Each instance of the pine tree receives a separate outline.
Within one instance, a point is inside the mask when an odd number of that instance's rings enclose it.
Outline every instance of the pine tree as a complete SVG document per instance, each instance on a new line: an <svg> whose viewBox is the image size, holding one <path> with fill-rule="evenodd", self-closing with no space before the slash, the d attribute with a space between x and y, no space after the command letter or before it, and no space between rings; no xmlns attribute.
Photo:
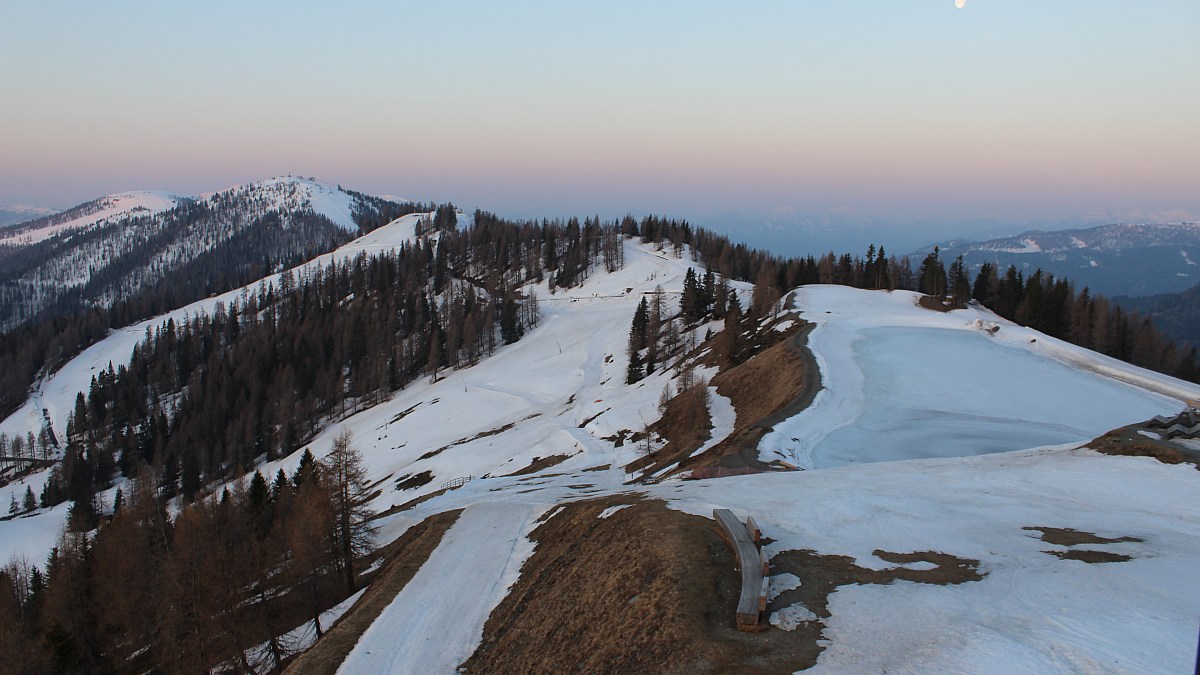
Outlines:
<svg viewBox="0 0 1200 675"><path fill-rule="evenodd" d="M642 379L645 375L642 359L639 351L630 349L629 354L629 363L627 369L627 373L626 384L634 384Z"/></svg>
<svg viewBox="0 0 1200 675"><path fill-rule="evenodd" d="M919 283L919 292L940 299L946 295L947 285L945 268L940 259L940 250L937 246L922 262L918 273Z"/></svg>
<svg viewBox="0 0 1200 675"><path fill-rule="evenodd" d="M292 477L292 482L297 489L306 482L315 481L318 468L318 464L310 449L306 448L302 454L298 464L297 468Z"/></svg>
<svg viewBox="0 0 1200 675"><path fill-rule="evenodd" d="M281 467L277 472L275 479L271 487L271 500L277 502L282 498L286 497L291 491L291 484L284 470Z"/></svg>
<svg viewBox="0 0 1200 675"><path fill-rule="evenodd" d="M999 287L999 279L994 265L985 261L981 266L978 274L975 279L972 290L972 298L977 301L989 307L993 306Z"/></svg>
<svg viewBox="0 0 1200 675"><path fill-rule="evenodd" d="M254 511L259 511L265 508L270 500L270 490L264 476L261 472L256 470L250 481L248 492L249 507Z"/></svg>
<svg viewBox="0 0 1200 675"><path fill-rule="evenodd" d="M699 320L704 315L703 308L702 291L693 269L689 267L685 274L680 304L680 310L683 317L689 323Z"/></svg>
<svg viewBox="0 0 1200 675"><path fill-rule="evenodd" d="M955 307L964 307L971 294L971 288L969 272L966 267L962 255L959 255L951 265L949 273L949 282L948 289Z"/></svg>
<svg viewBox="0 0 1200 675"><path fill-rule="evenodd" d="M189 502L193 501L201 486L200 469L199 462L195 456L195 452L189 449L184 452L183 458L180 469L180 486L181 492L185 500Z"/></svg>

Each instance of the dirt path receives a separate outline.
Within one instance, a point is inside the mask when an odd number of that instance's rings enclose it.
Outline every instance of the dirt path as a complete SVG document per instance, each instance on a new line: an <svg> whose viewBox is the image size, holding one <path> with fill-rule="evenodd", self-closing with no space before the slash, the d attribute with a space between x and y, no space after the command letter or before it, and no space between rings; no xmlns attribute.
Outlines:
<svg viewBox="0 0 1200 675"><path fill-rule="evenodd" d="M766 431L772 431L774 426L798 414L809 407L822 387L820 370L814 355L808 345L808 339L816 324L808 323L791 337L789 343L794 352L801 360L805 375L800 391L793 402L753 425Z"/></svg>

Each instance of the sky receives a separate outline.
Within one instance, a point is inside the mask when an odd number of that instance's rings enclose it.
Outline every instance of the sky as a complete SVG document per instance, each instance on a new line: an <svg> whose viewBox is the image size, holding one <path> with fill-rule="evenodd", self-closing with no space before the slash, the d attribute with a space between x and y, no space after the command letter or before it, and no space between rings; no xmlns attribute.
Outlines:
<svg viewBox="0 0 1200 675"><path fill-rule="evenodd" d="M513 216L660 212L731 228L862 227L917 230L969 223L979 227L1088 218L1200 214L1200 2L1190 0L968 0L960 10L952 0L791 0L784 2L305 2L0 2L0 203L66 207L112 192L143 188L198 194L280 174L306 175L367 192L478 207Z"/></svg>

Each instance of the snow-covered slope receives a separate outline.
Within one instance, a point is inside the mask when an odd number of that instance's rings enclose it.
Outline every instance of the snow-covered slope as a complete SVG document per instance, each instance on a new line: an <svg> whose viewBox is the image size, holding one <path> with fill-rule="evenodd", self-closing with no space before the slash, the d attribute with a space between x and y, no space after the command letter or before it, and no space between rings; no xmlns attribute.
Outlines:
<svg viewBox="0 0 1200 675"><path fill-rule="evenodd" d="M889 567L873 551L938 551L980 561L981 581L952 586L910 583L844 587L831 595L822 672L1173 671L1189 667L1200 588L1200 509L1191 497L1200 486L1200 472L1140 458L1107 457L1072 447L1111 428L1181 408L1178 398L1200 396L1194 385L1114 362L997 319L978 308L941 314L918 308L912 295L810 286L796 293L797 310L819 326L810 337L825 387L812 408L778 426L760 448L766 457L777 450L819 469L695 482L671 480L652 487L631 486L622 467L639 456L634 443L615 444L618 431L642 429L656 418L659 393L670 375L660 371L632 387L624 384L629 326L638 300L657 285L677 293L690 262L629 240L623 270L594 274L581 287L550 293L546 285L522 289L538 295L543 320L521 340L470 368L447 372L436 382L414 383L389 401L329 427L309 445L318 457L327 452L335 435L348 429L382 491L372 504L379 512L437 491L450 480L472 478L467 484L379 520L381 542L390 542L433 513L467 507L462 520L351 653L346 671L400 664L407 654L434 654L431 670L445 672L478 645L485 619L534 547L525 539L531 519L566 500L634 491L666 499L676 509L708 516L714 506L733 507L763 524L775 552L797 549L852 557L860 567ZM95 346L39 390L58 425L96 368L123 362L150 321ZM1057 558L1029 527L1071 528L1143 541L1111 545L1131 561L1096 565ZM52 513L0 524L0 559L15 551L42 559L48 539L16 541L17 528L59 528L63 514ZM412 235L413 215L360 239L333 256L390 246ZM733 428L733 409L714 396L716 441ZM36 406L0 424L11 436L37 424ZM544 471L512 476L539 458L566 457ZM300 453L260 468L266 475L295 468ZM473 564L469 584L453 564L469 549ZM428 472L431 478L422 486L400 491L397 482ZM453 621L424 599L432 597L453 609ZM1073 445L1033 450L1026 448L1070 441ZM22 485L0 489L2 501ZM217 297L182 312L213 306Z"/></svg>
<svg viewBox="0 0 1200 675"><path fill-rule="evenodd" d="M823 620L826 647L812 673L1189 673L1195 664L1196 609L1200 604L1200 474L1191 465L1167 466L1148 458L1112 457L1064 446L973 457L889 462L797 473L767 474L657 487L650 493L670 500L673 507L708 517L714 507L732 507L739 516L753 515L766 536L776 540L765 548L771 557L788 550L809 550L823 556L848 556L860 567L876 570L929 567L924 563L900 565L882 560L875 551L901 552L936 551L979 562L982 580L952 586L898 581L886 585L850 583L829 595L829 617ZM1140 541L1064 546L1043 542L1038 531L1024 528L1069 528L1111 539L1132 538ZM1088 563L1056 556L1085 550L1131 557L1125 562ZM810 610L797 602L791 612L804 617ZM782 586L788 579L781 575L771 581Z"/></svg>
<svg viewBox="0 0 1200 675"><path fill-rule="evenodd" d="M234 193L245 192L254 193L257 198L265 200L277 209L287 211L309 209L328 218L337 225L350 232L356 232L358 228L353 219L354 197L338 186L318 181L312 178L284 176L232 187L222 192L205 195L201 198L209 202L225 193Z"/></svg>
<svg viewBox="0 0 1200 675"><path fill-rule="evenodd" d="M17 245L37 243L55 235L94 226L106 221L134 215L150 215L174 208L182 198L177 195L160 191L140 190L109 195L58 214L47 216L0 230L0 245Z"/></svg>

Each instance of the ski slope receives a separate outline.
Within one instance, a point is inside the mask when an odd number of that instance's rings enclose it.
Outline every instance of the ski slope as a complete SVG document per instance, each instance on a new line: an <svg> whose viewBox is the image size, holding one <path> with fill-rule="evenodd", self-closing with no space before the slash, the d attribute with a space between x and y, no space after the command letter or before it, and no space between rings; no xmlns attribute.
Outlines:
<svg viewBox="0 0 1200 675"><path fill-rule="evenodd" d="M446 534L441 543L413 578L362 636L339 669L339 673L381 673L454 672L456 666L469 658L480 641L487 616L504 597L508 588L516 581L521 566L533 551L533 545L527 537L537 512L526 504L485 502L469 506Z"/></svg>

